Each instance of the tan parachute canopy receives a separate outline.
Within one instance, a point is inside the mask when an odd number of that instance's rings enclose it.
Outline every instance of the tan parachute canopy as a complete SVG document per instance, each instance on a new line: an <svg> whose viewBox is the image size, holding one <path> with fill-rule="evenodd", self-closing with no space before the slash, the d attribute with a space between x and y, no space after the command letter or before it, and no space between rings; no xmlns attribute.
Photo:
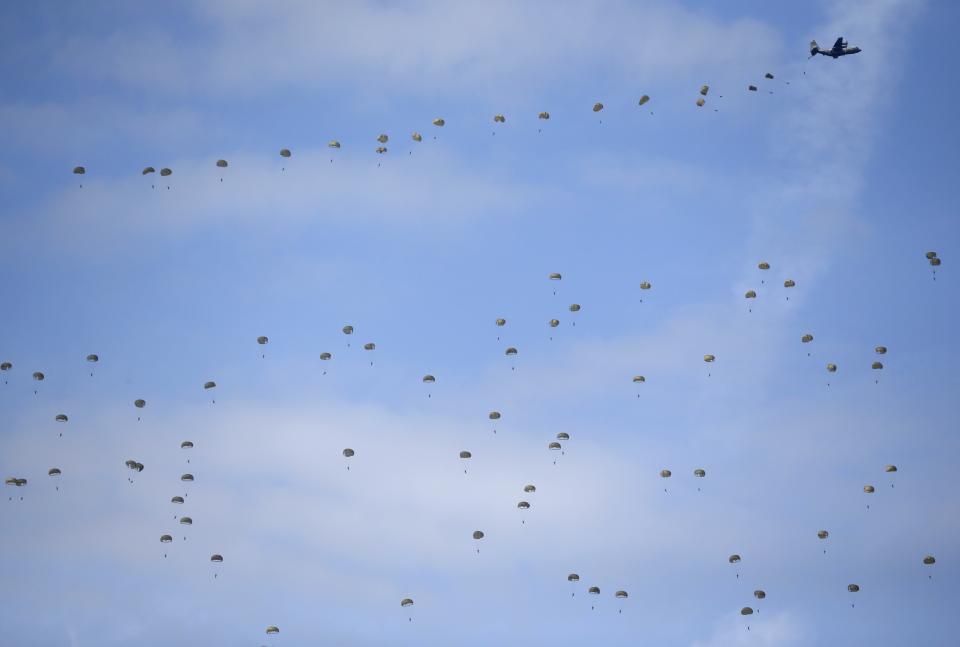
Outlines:
<svg viewBox="0 0 960 647"><path fill-rule="evenodd" d="M492 411L488 414L488 418L491 420L497 420L501 418L502 417L500 412L498 411Z"/></svg>
<svg viewBox="0 0 960 647"><path fill-rule="evenodd" d="M930 259L929 264L932 266L936 267L941 265L941 259L939 258L932 258L934 259Z"/></svg>
<svg viewBox="0 0 960 647"><path fill-rule="evenodd" d="M58 468L50 468L48 471L48 476L57 476L62 474L61 470Z"/></svg>
<svg viewBox="0 0 960 647"><path fill-rule="evenodd" d="M879 346L875 347L875 353L879 355L883 355L887 353L887 348L884 346Z"/></svg>
<svg viewBox="0 0 960 647"><path fill-rule="evenodd" d="M445 125L445 120L441 118L437 118L432 121L433 126L442 127Z"/></svg>
<svg viewBox="0 0 960 647"><path fill-rule="evenodd" d="M756 298L756 292L753 290L748 290L745 294L745 298L750 299Z"/></svg>
<svg viewBox="0 0 960 647"><path fill-rule="evenodd" d="M786 288L790 288L795 287L795 283L792 279L788 279L784 281L784 287Z"/></svg>
<svg viewBox="0 0 960 647"><path fill-rule="evenodd" d="M590 594L599 595L600 593L600 588L595 586L591 586L593 587L589 587L588 592Z"/></svg>
<svg viewBox="0 0 960 647"><path fill-rule="evenodd" d="M620 590L615 592L615 597L619 599L623 599L628 598L628 592L624 590Z"/></svg>
<svg viewBox="0 0 960 647"><path fill-rule="evenodd" d="M266 634L278 634L280 631L278 627L274 626L268 626L266 629Z"/></svg>
<svg viewBox="0 0 960 647"><path fill-rule="evenodd" d="M472 453L469 451L460 451L459 456L459 458L464 459L468 459L472 457Z"/></svg>
<svg viewBox="0 0 960 647"><path fill-rule="evenodd" d="M701 478L705 477L706 473L704 469L700 468L694 470L694 473L695 477Z"/></svg>
<svg viewBox="0 0 960 647"><path fill-rule="evenodd" d="M376 140L381 144L386 143L389 141L389 136L386 134L380 134L377 138Z"/></svg>
<svg viewBox="0 0 960 647"><path fill-rule="evenodd" d="M671 477L672 473L669 469L664 469L660 471L660 476L663 478L667 478Z"/></svg>
<svg viewBox="0 0 960 647"><path fill-rule="evenodd" d="M548 445L548 449L553 450L559 450L562 448L561 443L553 441L555 442L550 442Z"/></svg>
<svg viewBox="0 0 960 647"><path fill-rule="evenodd" d="M409 598L405 598L401 600L401 607L408 607L413 605L414 603L413 599Z"/></svg>
<svg viewBox="0 0 960 647"><path fill-rule="evenodd" d="M324 352L320 354L320 359L325 361L328 360L332 359L332 354L328 352Z"/></svg>
<svg viewBox="0 0 960 647"><path fill-rule="evenodd" d="M769 270L770 266L768 262L763 261L758 264L758 268L761 270Z"/></svg>
<svg viewBox="0 0 960 647"><path fill-rule="evenodd" d="M355 328L351 325L345 325L342 329L343 334L348 335L353 334Z"/></svg>
<svg viewBox="0 0 960 647"><path fill-rule="evenodd" d="M183 441L181 444L181 448L184 449L193 448L195 444L191 441L187 440L188 441Z"/></svg>
<svg viewBox="0 0 960 647"><path fill-rule="evenodd" d="M212 554L210 558L210 561L214 563L222 563L223 559L222 555L218 554Z"/></svg>
<svg viewBox="0 0 960 647"><path fill-rule="evenodd" d="M580 578L578 574L574 573L570 573L567 577L568 581L571 582L579 582Z"/></svg>
<svg viewBox="0 0 960 647"><path fill-rule="evenodd" d="M498 123L504 123L505 121L505 116L502 114L498 114L494 116L494 121Z"/></svg>
<svg viewBox="0 0 960 647"><path fill-rule="evenodd" d="M146 404L146 401L142 399L138 399L134 401L134 406L137 408L144 408Z"/></svg>
<svg viewBox="0 0 960 647"><path fill-rule="evenodd" d="M163 534L165 535L161 535L160 539L161 543L169 543L173 541L171 536L167 534Z"/></svg>
<svg viewBox="0 0 960 647"><path fill-rule="evenodd" d="M538 118L544 120L549 120L550 116L549 112L544 111L539 113Z"/></svg>
<svg viewBox="0 0 960 647"><path fill-rule="evenodd" d="M835 373L837 371L837 367L836 365L832 363L828 363L826 367L827 371L831 373Z"/></svg>
<svg viewBox="0 0 960 647"><path fill-rule="evenodd" d="M65 414L58 414L55 416L55 420L59 422L67 422L69 417Z"/></svg>
<svg viewBox="0 0 960 647"><path fill-rule="evenodd" d="M766 595L765 591L761 590L755 590L753 594L755 598L760 599L765 599Z"/></svg>
<svg viewBox="0 0 960 647"><path fill-rule="evenodd" d="M707 354L703 356L704 361L708 363L714 362L715 360L715 356L711 354Z"/></svg>
<svg viewBox="0 0 960 647"><path fill-rule="evenodd" d="M875 492L875 490L874 486L870 485L866 485L862 488L864 492L869 494Z"/></svg>
<svg viewBox="0 0 960 647"><path fill-rule="evenodd" d="M549 322L550 327L554 328L559 326L560 323L558 319L551 319Z"/></svg>
<svg viewBox="0 0 960 647"><path fill-rule="evenodd" d="M871 368L875 370L878 370L883 369L883 365L880 361L876 361L871 364Z"/></svg>
<svg viewBox="0 0 960 647"><path fill-rule="evenodd" d="M555 437L559 440L569 440L570 436L567 432L558 432Z"/></svg>
<svg viewBox="0 0 960 647"><path fill-rule="evenodd" d="M425 383L435 383L436 379L433 375L427 374L421 380Z"/></svg>
<svg viewBox="0 0 960 647"><path fill-rule="evenodd" d="M160 171L160 175L164 177L168 177L172 174L172 170L169 168L162 168Z"/></svg>
<svg viewBox="0 0 960 647"><path fill-rule="evenodd" d="M563 276L559 273L552 273L548 276L550 280L561 280Z"/></svg>
<svg viewBox="0 0 960 647"><path fill-rule="evenodd" d="M95 363L99 361L99 356L96 354L90 354L86 356L86 361L93 363Z"/></svg>
<svg viewBox="0 0 960 647"><path fill-rule="evenodd" d="M266 336L259 336L257 339L257 343L260 345L266 345L269 341L268 337Z"/></svg>
<svg viewBox="0 0 960 647"><path fill-rule="evenodd" d="M388 149L385 147L376 147L375 152L378 154L382 154L386 153Z"/></svg>
<svg viewBox="0 0 960 647"><path fill-rule="evenodd" d="M532 484L528 484L524 486L523 491L526 493L535 493L536 491L536 487Z"/></svg>
<svg viewBox="0 0 960 647"><path fill-rule="evenodd" d="M186 482L192 482L194 481L194 477L192 474L186 473L181 476L181 481Z"/></svg>
<svg viewBox="0 0 960 647"><path fill-rule="evenodd" d="M192 518L187 516L184 516L180 518L179 523L182 525L192 525Z"/></svg>
<svg viewBox="0 0 960 647"><path fill-rule="evenodd" d="M700 89L700 94L704 96L706 96L707 95L709 90L709 86L707 85L703 85Z"/></svg>
<svg viewBox="0 0 960 647"><path fill-rule="evenodd" d="M75 174L82 175L86 173L85 167L81 166L76 166L78 167L74 167L73 172Z"/></svg>
<svg viewBox="0 0 960 647"><path fill-rule="evenodd" d="M812 341L813 341L813 336L810 334L804 334L801 339L802 344L803 343L808 343Z"/></svg>
<svg viewBox="0 0 960 647"><path fill-rule="evenodd" d="M697 98L696 104L698 107L702 107L705 105L705 101L703 98L699 98L698 100Z"/></svg>
<svg viewBox="0 0 960 647"><path fill-rule="evenodd" d="M173 497L172 496L171 503L178 504L182 504L184 503L184 499L183 497L178 495Z"/></svg>
<svg viewBox="0 0 960 647"><path fill-rule="evenodd" d="M598 112L603 111L604 107L603 103L599 102L598 102L594 104L593 109L594 112Z"/></svg>
<svg viewBox="0 0 960 647"><path fill-rule="evenodd" d="M146 166L142 171L142 175L145 175L155 173L155 168L151 166Z"/></svg>
<svg viewBox="0 0 960 647"><path fill-rule="evenodd" d="M215 381L208 381L204 383L203 387L205 390L214 388L217 386Z"/></svg>
<svg viewBox="0 0 960 647"><path fill-rule="evenodd" d="M741 615L752 615L754 610L750 607L744 607L740 610Z"/></svg>
<svg viewBox="0 0 960 647"><path fill-rule="evenodd" d="M377 348L376 347L375 343L371 342L364 344L364 350L374 350Z"/></svg>
<svg viewBox="0 0 960 647"><path fill-rule="evenodd" d="M937 252L933 251L928 251L925 255L927 259L931 260L937 257Z"/></svg>
<svg viewBox="0 0 960 647"><path fill-rule="evenodd" d="M644 290L648 290L652 288L651 283L647 281L644 281L640 283L640 289Z"/></svg>
<svg viewBox="0 0 960 647"><path fill-rule="evenodd" d="M742 560L739 554L733 554L728 557L728 562L732 564L738 563Z"/></svg>
<svg viewBox="0 0 960 647"><path fill-rule="evenodd" d="M13 366L11 362L2 362L4 363L0 363L0 370L5 371L12 369L12 365Z"/></svg>
<svg viewBox="0 0 960 647"><path fill-rule="evenodd" d="M855 584L850 584L847 586L847 590L852 593L855 593L860 591L860 589L859 585Z"/></svg>
<svg viewBox="0 0 960 647"><path fill-rule="evenodd" d="M473 539L478 540L483 539L485 536L484 532L479 530L475 530L472 534Z"/></svg>
<svg viewBox="0 0 960 647"><path fill-rule="evenodd" d="M826 530L819 530L817 533L818 538L823 539L827 539L829 536L829 532Z"/></svg>
<svg viewBox="0 0 960 647"><path fill-rule="evenodd" d="M933 565L936 561L933 555L927 555L923 558L922 563L925 565Z"/></svg>
<svg viewBox="0 0 960 647"><path fill-rule="evenodd" d="M340 149L341 147L341 143L337 140L332 140L328 142L328 147L331 148Z"/></svg>
<svg viewBox="0 0 960 647"><path fill-rule="evenodd" d="M422 142L422 135L418 132L413 132L411 135L411 139L416 142Z"/></svg>
<svg viewBox="0 0 960 647"><path fill-rule="evenodd" d="M574 303L569 306L569 310L572 312L577 312L581 310L581 306L578 304Z"/></svg>
<svg viewBox="0 0 960 647"><path fill-rule="evenodd" d="M645 94L640 97L638 105L642 106L650 100L650 97Z"/></svg>
<svg viewBox="0 0 960 647"><path fill-rule="evenodd" d="M517 355L518 352L516 348L512 347L508 347L505 352L505 355L509 356L513 356Z"/></svg>
<svg viewBox="0 0 960 647"><path fill-rule="evenodd" d="M345 448L342 452L343 456L349 458L349 457L353 457L355 454L354 450L350 448Z"/></svg>
<svg viewBox="0 0 960 647"><path fill-rule="evenodd" d="M503 318L497 318L495 322L497 326L501 327L505 325L507 321Z"/></svg>
<svg viewBox="0 0 960 647"><path fill-rule="evenodd" d="M531 508L529 502L523 501L519 501L516 508L524 510Z"/></svg>
<svg viewBox="0 0 960 647"><path fill-rule="evenodd" d="M227 161L223 159L219 159L218 161L217 159L216 165L217 167L224 168L228 167L228 163Z"/></svg>
<svg viewBox="0 0 960 647"><path fill-rule="evenodd" d="M34 380L38 381L42 381L46 378L45 377L44 373L37 371L38 372L34 372L32 376Z"/></svg>
<svg viewBox="0 0 960 647"><path fill-rule="evenodd" d="M641 375L635 375L631 380L635 383L644 383L645 381L645 376Z"/></svg>
<svg viewBox="0 0 960 647"><path fill-rule="evenodd" d="M291 157L291 152L288 148L284 148L280 150L280 156L287 158Z"/></svg>
<svg viewBox="0 0 960 647"><path fill-rule="evenodd" d="M891 473L899 471L898 470L896 466L891 464L892 465L887 465L885 468L885 472Z"/></svg>

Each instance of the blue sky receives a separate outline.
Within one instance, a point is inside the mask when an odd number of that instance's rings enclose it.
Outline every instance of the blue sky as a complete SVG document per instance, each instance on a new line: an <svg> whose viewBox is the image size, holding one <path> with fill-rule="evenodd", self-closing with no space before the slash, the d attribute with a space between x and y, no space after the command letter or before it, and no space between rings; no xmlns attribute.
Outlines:
<svg viewBox="0 0 960 647"><path fill-rule="evenodd" d="M613 644L720 645L949 644L956 631L960 501L955 493L958 287L952 267L960 236L953 199L957 160L954 5L913 1L674 3L609 1L597 3L300 3L36 4L3 8L0 23L0 193L2 300L0 359L14 364L0 385L0 471L30 482L4 491L0 643L47 645L366 645ZM843 59L806 59L809 39L828 45L841 33L864 53ZM560 457L546 447L559 431L571 434ZM170 178L139 175L146 165L173 168ZM880 344L889 347L880 372L869 369ZM944 258L933 281L926 250ZM694 104L701 84L712 86L703 109ZM129 483L125 459L146 465ZM380 132L390 136L386 155L374 154ZM464 475L459 450L474 453Z"/></svg>

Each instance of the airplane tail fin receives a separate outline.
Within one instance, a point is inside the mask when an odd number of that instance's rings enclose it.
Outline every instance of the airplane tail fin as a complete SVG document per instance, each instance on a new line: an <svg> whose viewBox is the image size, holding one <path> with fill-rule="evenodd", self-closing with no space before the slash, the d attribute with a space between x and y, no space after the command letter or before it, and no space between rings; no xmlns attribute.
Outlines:
<svg viewBox="0 0 960 647"><path fill-rule="evenodd" d="M818 45L816 41L812 40L810 43L810 53L811 57L816 55L820 50Z"/></svg>

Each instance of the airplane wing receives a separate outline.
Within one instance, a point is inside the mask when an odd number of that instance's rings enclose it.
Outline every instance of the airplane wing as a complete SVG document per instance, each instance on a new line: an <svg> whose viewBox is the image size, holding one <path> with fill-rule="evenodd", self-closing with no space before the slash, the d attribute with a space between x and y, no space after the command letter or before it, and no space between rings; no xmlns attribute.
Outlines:
<svg viewBox="0 0 960 647"><path fill-rule="evenodd" d="M843 38L841 35L836 41L833 47L833 49L841 49L843 46Z"/></svg>

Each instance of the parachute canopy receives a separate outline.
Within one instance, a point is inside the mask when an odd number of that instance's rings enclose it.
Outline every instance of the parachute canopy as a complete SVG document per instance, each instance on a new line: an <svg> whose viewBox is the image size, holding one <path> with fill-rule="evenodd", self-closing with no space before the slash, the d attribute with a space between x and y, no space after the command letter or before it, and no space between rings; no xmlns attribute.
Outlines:
<svg viewBox="0 0 960 647"><path fill-rule="evenodd" d="M561 280L563 276L559 273L552 273L548 276L550 280Z"/></svg>
<svg viewBox="0 0 960 647"><path fill-rule="evenodd" d="M644 383L645 381L645 376L641 375L637 375L632 378L633 383Z"/></svg>
<svg viewBox="0 0 960 647"><path fill-rule="evenodd" d="M58 476L62 474L61 470L58 468L50 468L48 471L48 476Z"/></svg>
<svg viewBox="0 0 960 647"><path fill-rule="evenodd" d="M549 112L544 111L539 113L538 118L544 120L549 120L550 116Z"/></svg>
<svg viewBox="0 0 960 647"><path fill-rule="evenodd" d="M206 390L214 388L217 386L215 381L208 381L204 383L203 388Z"/></svg>
<svg viewBox="0 0 960 647"><path fill-rule="evenodd" d="M186 440L188 441L184 441L180 444L182 449L192 448L194 447L194 443L192 441Z"/></svg>
<svg viewBox="0 0 960 647"><path fill-rule="evenodd" d="M831 373L835 373L837 371L837 367L836 365L832 363L828 363L826 366L827 371Z"/></svg>
<svg viewBox="0 0 960 647"><path fill-rule="evenodd" d="M881 355L886 354L888 349L884 346L878 346L876 347L875 348L875 353Z"/></svg>
<svg viewBox="0 0 960 647"><path fill-rule="evenodd" d="M757 86L750 84L752 85L748 85L748 90L751 91L757 91Z"/></svg>
<svg viewBox="0 0 960 647"><path fill-rule="evenodd" d="M280 150L280 156L287 158L291 157L291 151L288 149L284 148Z"/></svg>
<svg viewBox="0 0 960 647"><path fill-rule="evenodd" d="M628 598L628 594L627 591L621 590L620 590L615 593L615 597L619 599L623 599Z"/></svg>
<svg viewBox="0 0 960 647"><path fill-rule="evenodd" d="M883 369L883 365L880 361L876 361L871 364L871 368L875 370L878 370Z"/></svg>
<svg viewBox="0 0 960 647"><path fill-rule="evenodd" d="M790 288L795 287L795 283L792 279L788 279L784 281L784 287L786 288Z"/></svg>
<svg viewBox="0 0 960 647"><path fill-rule="evenodd" d="M753 594L755 598L760 599L765 599L766 595L765 591L761 590L755 590Z"/></svg>
<svg viewBox="0 0 960 647"><path fill-rule="evenodd" d="M459 458L464 459L468 459L472 457L472 453L469 451L465 451L465 450L459 452Z"/></svg>
<svg viewBox="0 0 960 647"><path fill-rule="evenodd" d="M194 481L194 477L192 474L186 473L181 476L181 481L186 482L192 482Z"/></svg>
<svg viewBox="0 0 960 647"><path fill-rule="evenodd" d="M550 327L554 328L558 327L560 323L558 319L551 319L549 322Z"/></svg>
<svg viewBox="0 0 960 647"><path fill-rule="evenodd" d="M257 339L257 343L260 345L266 345L269 341L268 337L266 336L259 336Z"/></svg>
<svg viewBox="0 0 960 647"><path fill-rule="evenodd" d="M753 290L748 290L745 294L745 298L749 299L756 298L756 292Z"/></svg>
<svg viewBox="0 0 960 647"><path fill-rule="evenodd" d="M694 470L694 476L698 478L704 478L706 474L705 470L699 468Z"/></svg>
<svg viewBox="0 0 960 647"><path fill-rule="evenodd" d="M578 304L574 303L569 306L569 310L572 312L577 312L581 310L581 306Z"/></svg>
<svg viewBox="0 0 960 647"><path fill-rule="evenodd" d="M178 504L183 504L185 499L181 496L178 495L171 498L171 503Z"/></svg>
<svg viewBox="0 0 960 647"><path fill-rule="evenodd" d="M496 420L501 419L501 413L498 411L492 411L488 414L488 418L491 420Z"/></svg>
<svg viewBox="0 0 960 647"><path fill-rule="evenodd" d="M210 561L214 563L222 563L223 559L222 555L218 554L214 554L210 556Z"/></svg>
<svg viewBox="0 0 960 647"><path fill-rule="evenodd" d="M698 107L702 107L705 105L705 101L703 98L699 98L698 100L697 98L696 104Z"/></svg>
<svg viewBox="0 0 960 647"><path fill-rule="evenodd" d="M472 538L476 540L480 540L484 538L485 536L484 532L479 530L477 530L472 533Z"/></svg>
<svg viewBox="0 0 960 647"><path fill-rule="evenodd" d="M372 342L364 344L364 350L375 350L376 346L375 343Z"/></svg>
<svg viewBox="0 0 960 647"><path fill-rule="evenodd" d="M750 607L743 607L740 612L744 616L753 614L753 609Z"/></svg>
<svg viewBox="0 0 960 647"><path fill-rule="evenodd" d="M594 104L593 109L594 112L599 112L603 110L605 106L600 102L598 102Z"/></svg>
<svg viewBox="0 0 960 647"><path fill-rule="evenodd" d="M330 140L332 141L328 142L328 147L331 148L340 149L341 145L339 141L335 140Z"/></svg>
<svg viewBox="0 0 960 647"><path fill-rule="evenodd" d="M183 525L192 525L192 518L187 516L184 516L180 518L179 523Z"/></svg>
<svg viewBox="0 0 960 647"><path fill-rule="evenodd" d="M650 100L650 97L645 94L640 97L638 105L642 106Z"/></svg>
<svg viewBox="0 0 960 647"><path fill-rule="evenodd" d="M570 438L569 434L566 432L558 432L555 437L559 440L569 440Z"/></svg>
<svg viewBox="0 0 960 647"><path fill-rule="evenodd" d="M505 355L509 356L513 356L517 355L518 352L516 348L512 347L508 347L505 352Z"/></svg>
<svg viewBox="0 0 960 647"><path fill-rule="evenodd" d="M445 124L445 120L441 118L437 118L432 121L432 124L438 127L443 127Z"/></svg>
<svg viewBox="0 0 960 647"><path fill-rule="evenodd" d="M134 401L134 406L137 408L144 408L146 404L146 401L142 399L138 399Z"/></svg>
<svg viewBox="0 0 960 647"><path fill-rule="evenodd" d="M715 356L711 354L705 354L703 358L705 362L710 363L715 361Z"/></svg>
<svg viewBox="0 0 960 647"><path fill-rule="evenodd" d="M408 607L413 605L414 603L413 599L409 598L405 598L401 600L401 607Z"/></svg>
<svg viewBox="0 0 960 647"><path fill-rule="evenodd" d="M567 577L568 581L571 582L579 582L580 578L578 574L574 573L570 573Z"/></svg>
<svg viewBox="0 0 960 647"><path fill-rule="evenodd" d="M428 374L424 376L423 375L422 381L425 383L435 383L436 379L433 375Z"/></svg>
<svg viewBox="0 0 960 647"><path fill-rule="evenodd" d="M891 473L899 471L898 470L898 468L894 465L890 464L892 465L887 465L885 468L885 472Z"/></svg>
<svg viewBox="0 0 960 647"><path fill-rule="evenodd" d="M700 89L700 94L704 96L706 96L707 95L709 90L709 86L707 85L703 85Z"/></svg>
<svg viewBox="0 0 960 647"><path fill-rule="evenodd" d="M495 322L497 326L501 327L505 325L507 321L503 318L497 318Z"/></svg>
<svg viewBox="0 0 960 647"><path fill-rule="evenodd" d="M0 370L5 371L12 369L12 365L13 366L11 362L4 362L0 363Z"/></svg>
<svg viewBox="0 0 960 647"><path fill-rule="evenodd" d="M599 587L593 586L588 588L588 593L590 594L599 595L600 591Z"/></svg>
<svg viewBox="0 0 960 647"><path fill-rule="evenodd" d="M328 352L324 352L320 354L320 359L326 361L332 359L332 354Z"/></svg>
<svg viewBox="0 0 960 647"><path fill-rule="evenodd" d="M224 168L228 167L228 163L227 161L223 159L219 159L218 161L217 159L216 165L217 167Z"/></svg>
<svg viewBox="0 0 960 647"><path fill-rule="evenodd" d="M351 448L345 448L342 452L343 456L349 458L349 457L353 457L355 454L354 450Z"/></svg>
<svg viewBox="0 0 960 647"><path fill-rule="evenodd" d="M160 539L161 543L168 543L172 542L172 538L170 535L164 534L165 535L161 535Z"/></svg>
<svg viewBox="0 0 960 647"><path fill-rule="evenodd" d="M155 168L151 166L146 166L142 171L142 175L145 175L155 173Z"/></svg>
<svg viewBox="0 0 960 647"><path fill-rule="evenodd" d="M870 485L866 485L862 488L865 493L873 493L876 491L875 490L874 486Z"/></svg>
<svg viewBox="0 0 960 647"><path fill-rule="evenodd" d="M505 121L505 116L501 114L498 114L494 116L494 121L498 123L504 123Z"/></svg>
<svg viewBox="0 0 960 647"><path fill-rule="evenodd" d="M271 635L278 634L280 631L278 627L274 626L268 626L266 629L266 634Z"/></svg>
<svg viewBox="0 0 960 647"><path fill-rule="evenodd" d="M553 450L560 450L562 447L560 443L558 442L550 442L548 445L548 449Z"/></svg>
<svg viewBox="0 0 960 647"><path fill-rule="evenodd" d="M801 339L802 344L803 343L808 343L812 341L814 337L810 334L804 334Z"/></svg>
<svg viewBox="0 0 960 647"><path fill-rule="evenodd" d="M651 283L647 281L644 281L640 283L640 289L644 290L648 290L652 288Z"/></svg>
<svg viewBox="0 0 960 647"><path fill-rule="evenodd" d="M936 561L933 555L927 555L923 557L922 563L925 565L933 565Z"/></svg>
<svg viewBox="0 0 960 647"><path fill-rule="evenodd" d="M534 493L536 492L536 488L533 484L528 484L524 486L523 491L526 493Z"/></svg>
<svg viewBox="0 0 960 647"><path fill-rule="evenodd" d="M766 79L773 79L774 77L775 76L771 73L768 72L764 75Z"/></svg>
<svg viewBox="0 0 960 647"><path fill-rule="evenodd" d="M761 270L769 270L770 266L768 262L763 261L758 264L758 268Z"/></svg>
<svg viewBox="0 0 960 647"><path fill-rule="evenodd" d="M65 414L58 414L55 416L55 420L59 422L67 422L69 417Z"/></svg>
<svg viewBox="0 0 960 647"><path fill-rule="evenodd" d="M96 354L90 354L86 356L86 361L93 363L95 363L99 361L99 356Z"/></svg>
<svg viewBox="0 0 960 647"><path fill-rule="evenodd" d="M33 379L37 381L42 381L46 378L45 377L44 373L37 371L32 374Z"/></svg>
<svg viewBox="0 0 960 647"><path fill-rule="evenodd" d="M162 168L160 171L160 175L163 177L167 177L171 175L173 171L169 168Z"/></svg>
<svg viewBox="0 0 960 647"><path fill-rule="evenodd" d="M530 504L528 502L524 501L519 501L516 508L520 509L525 510L530 508Z"/></svg>
<svg viewBox="0 0 960 647"><path fill-rule="evenodd" d="M826 530L819 530L817 533L818 538L823 539L825 539L829 537L829 532Z"/></svg>
<svg viewBox="0 0 960 647"><path fill-rule="evenodd" d="M351 335L354 331L354 327L351 325L345 325L342 329L343 334L347 335Z"/></svg>
<svg viewBox="0 0 960 647"><path fill-rule="evenodd" d="M740 555L737 554L729 555L728 562L732 564L738 563L742 560L741 559Z"/></svg>
<svg viewBox="0 0 960 647"><path fill-rule="evenodd" d="M848 592L855 593L860 591L860 589L859 585L855 584L849 584L847 587Z"/></svg>
<svg viewBox="0 0 960 647"><path fill-rule="evenodd" d="M85 167L81 166L76 166L78 167L74 167L73 172L75 174L82 175L86 173Z"/></svg>
<svg viewBox="0 0 960 647"><path fill-rule="evenodd" d="M669 469L664 469L660 471L660 476L663 478L667 478L671 477L672 473Z"/></svg>

